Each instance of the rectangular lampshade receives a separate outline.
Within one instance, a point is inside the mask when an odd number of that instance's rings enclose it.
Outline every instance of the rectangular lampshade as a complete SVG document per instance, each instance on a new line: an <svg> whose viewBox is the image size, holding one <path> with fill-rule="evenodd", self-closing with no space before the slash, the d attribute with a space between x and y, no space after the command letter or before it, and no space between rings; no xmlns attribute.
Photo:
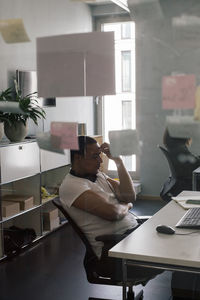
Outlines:
<svg viewBox="0 0 200 300"><path fill-rule="evenodd" d="M92 32L88 33L62 35L39 38L37 40L37 65L38 87L38 96L47 98L56 97L97 96L115 94L115 68L114 45L114 32Z"/></svg>

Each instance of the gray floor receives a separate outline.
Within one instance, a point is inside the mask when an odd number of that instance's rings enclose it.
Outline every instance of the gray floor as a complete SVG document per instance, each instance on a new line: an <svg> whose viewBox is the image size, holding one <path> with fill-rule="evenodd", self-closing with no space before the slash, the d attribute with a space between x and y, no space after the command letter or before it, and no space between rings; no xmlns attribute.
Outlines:
<svg viewBox="0 0 200 300"><path fill-rule="evenodd" d="M0 300L68 300L86 300L90 297L118 300L122 300L122 291L121 287L96 285L88 283L83 266L84 246L78 237L73 231L69 224L63 225L63 227L52 233L29 249L9 261L2 261L0 264ZM137 292L143 288L144 292L144 300L168 300L172 299L171 292L171 272L165 272L148 282L146 287L138 286L133 289ZM157 211L167 203L155 200L141 200L136 202L133 211L138 215L151 215ZM187 282L180 281L182 288ZM192 300L189 296L188 300ZM200 300L200 297L195 298Z"/></svg>
<svg viewBox="0 0 200 300"><path fill-rule="evenodd" d="M122 291L121 287L95 285L88 283L83 266L84 246L72 229L67 223L63 227L52 233L29 249L9 261L1 261L0 266L0 300L68 300L86 300L90 297L94 297L118 300L122 300ZM137 293L142 287L144 290L144 300L167 300L172 299L171 294L171 272L165 272L148 282L145 287L140 286L134 287ZM144 200L135 203L134 212L139 215L152 215L166 203L160 201Z"/></svg>
<svg viewBox="0 0 200 300"><path fill-rule="evenodd" d="M90 297L97 297L116 300L122 299L122 289L119 287L94 285L87 282L82 262L84 254L84 247L76 236L72 231L69 225L65 225L63 228L58 230L30 249L10 261L1 263L0 266L0 300L16 300L20 299L39 300L86 300ZM144 289L144 300L169 300L171 294L170 285L171 273L165 272L149 282ZM139 291L142 286L137 286L134 290Z"/></svg>
<svg viewBox="0 0 200 300"><path fill-rule="evenodd" d="M25 299L34 300L86 300L90 297L97 297L118 300L122 299L122 291L121 287L93 285L88 283L85 274L83 266L84 246L68 224L48 236L32 247L10 261L4 261L0 263L0 300L21 300ZM144 300L169 300L171 295L171 290L170 286L171 280L171 272L165 272L149 282L144 288ZM148 215L153 213L165 204L154 201L150 203L145 201L139 201L135 206L135 212L139 215ZM139 291L142 286L137 286L134 291Z"/></svg>

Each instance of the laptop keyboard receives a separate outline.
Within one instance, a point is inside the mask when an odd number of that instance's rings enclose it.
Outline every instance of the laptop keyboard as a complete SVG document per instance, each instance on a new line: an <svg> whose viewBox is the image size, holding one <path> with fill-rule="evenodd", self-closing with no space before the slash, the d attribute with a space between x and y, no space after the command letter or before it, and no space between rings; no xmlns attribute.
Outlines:
<svg viewBox="0 0 200 300"><path fill-rule="evenodd" d="M176 227L181 228L199 228L200 230L200 208L190 208L179 221L176 225Z"/></svg>

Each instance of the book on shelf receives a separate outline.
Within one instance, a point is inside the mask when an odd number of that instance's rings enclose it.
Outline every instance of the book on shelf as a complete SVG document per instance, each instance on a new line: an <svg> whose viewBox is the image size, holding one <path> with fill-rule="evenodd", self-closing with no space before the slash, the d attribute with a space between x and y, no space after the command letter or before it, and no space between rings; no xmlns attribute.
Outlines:
<svg viewBox="0 0 200 300"><path fill-rule="evenodd" d="M3 201L5 201L18 202L20 206L20 210L26 210L32 208L34 205L34 197L30 195L11 194L8 194L3 196Z"/></svg>
<svg viewBox="0 0 200 300"><path fill-rule="evenodd" d="M20 206L18 202L6 201L2 201L1 206L2 204L2 216L4 217L8 217L18 214L20 211Z"/></svg>

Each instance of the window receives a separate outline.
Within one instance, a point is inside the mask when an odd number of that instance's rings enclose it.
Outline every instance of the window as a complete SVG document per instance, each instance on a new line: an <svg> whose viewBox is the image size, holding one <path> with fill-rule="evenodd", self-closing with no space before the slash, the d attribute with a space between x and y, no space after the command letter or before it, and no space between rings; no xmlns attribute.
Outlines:
<svg viewBox="0 0 200 300"><path fill-rule="evenodd" d="M132 128L132 101L128 100L123 100L122 103L122 129L128 129Z"/></svg>
<svg viewBox="0 0 200 300"><path fill-rule="evenodd" d="M132 128L132 101L128 100L123 100L122 103L122 129L128 129ZM134 168L135 161L135 157L129 156L125 156L123 159L126 166L129 171L132 171Z"/></svg>
<svg viewBox="0 0 200 300"><path fill-rule="evenodd" d="M136 124L135 119L135 26L134 22L119 22L115 23L103 23L101 27L101 31L114 31L115 41L115 59L116 95L103 97L102 112L101 116L102 122L103 134L105 141L109 141L108 138L108 133L110 130L131 129L135 129ZM122 157L126 166L129 171L136 171L136 159L135 155L126 157ZM109 164L109 170L114 171L116 167L115 168L115 164L110 161Z"/></svg>
<svg viewBox="0 0 200 300"><path fill-rule="evenodd" d="M121 74L122 82L122 92L131 92L131 51L123 51L121 52L122 68Z"/></svg>
<svg viewBox="0 0 200 300"><path fill-rule="evenodd" d="M131 38L131 23L127 22L123 23L121 25L121 37L122 39L126 39Z"/></svg>

